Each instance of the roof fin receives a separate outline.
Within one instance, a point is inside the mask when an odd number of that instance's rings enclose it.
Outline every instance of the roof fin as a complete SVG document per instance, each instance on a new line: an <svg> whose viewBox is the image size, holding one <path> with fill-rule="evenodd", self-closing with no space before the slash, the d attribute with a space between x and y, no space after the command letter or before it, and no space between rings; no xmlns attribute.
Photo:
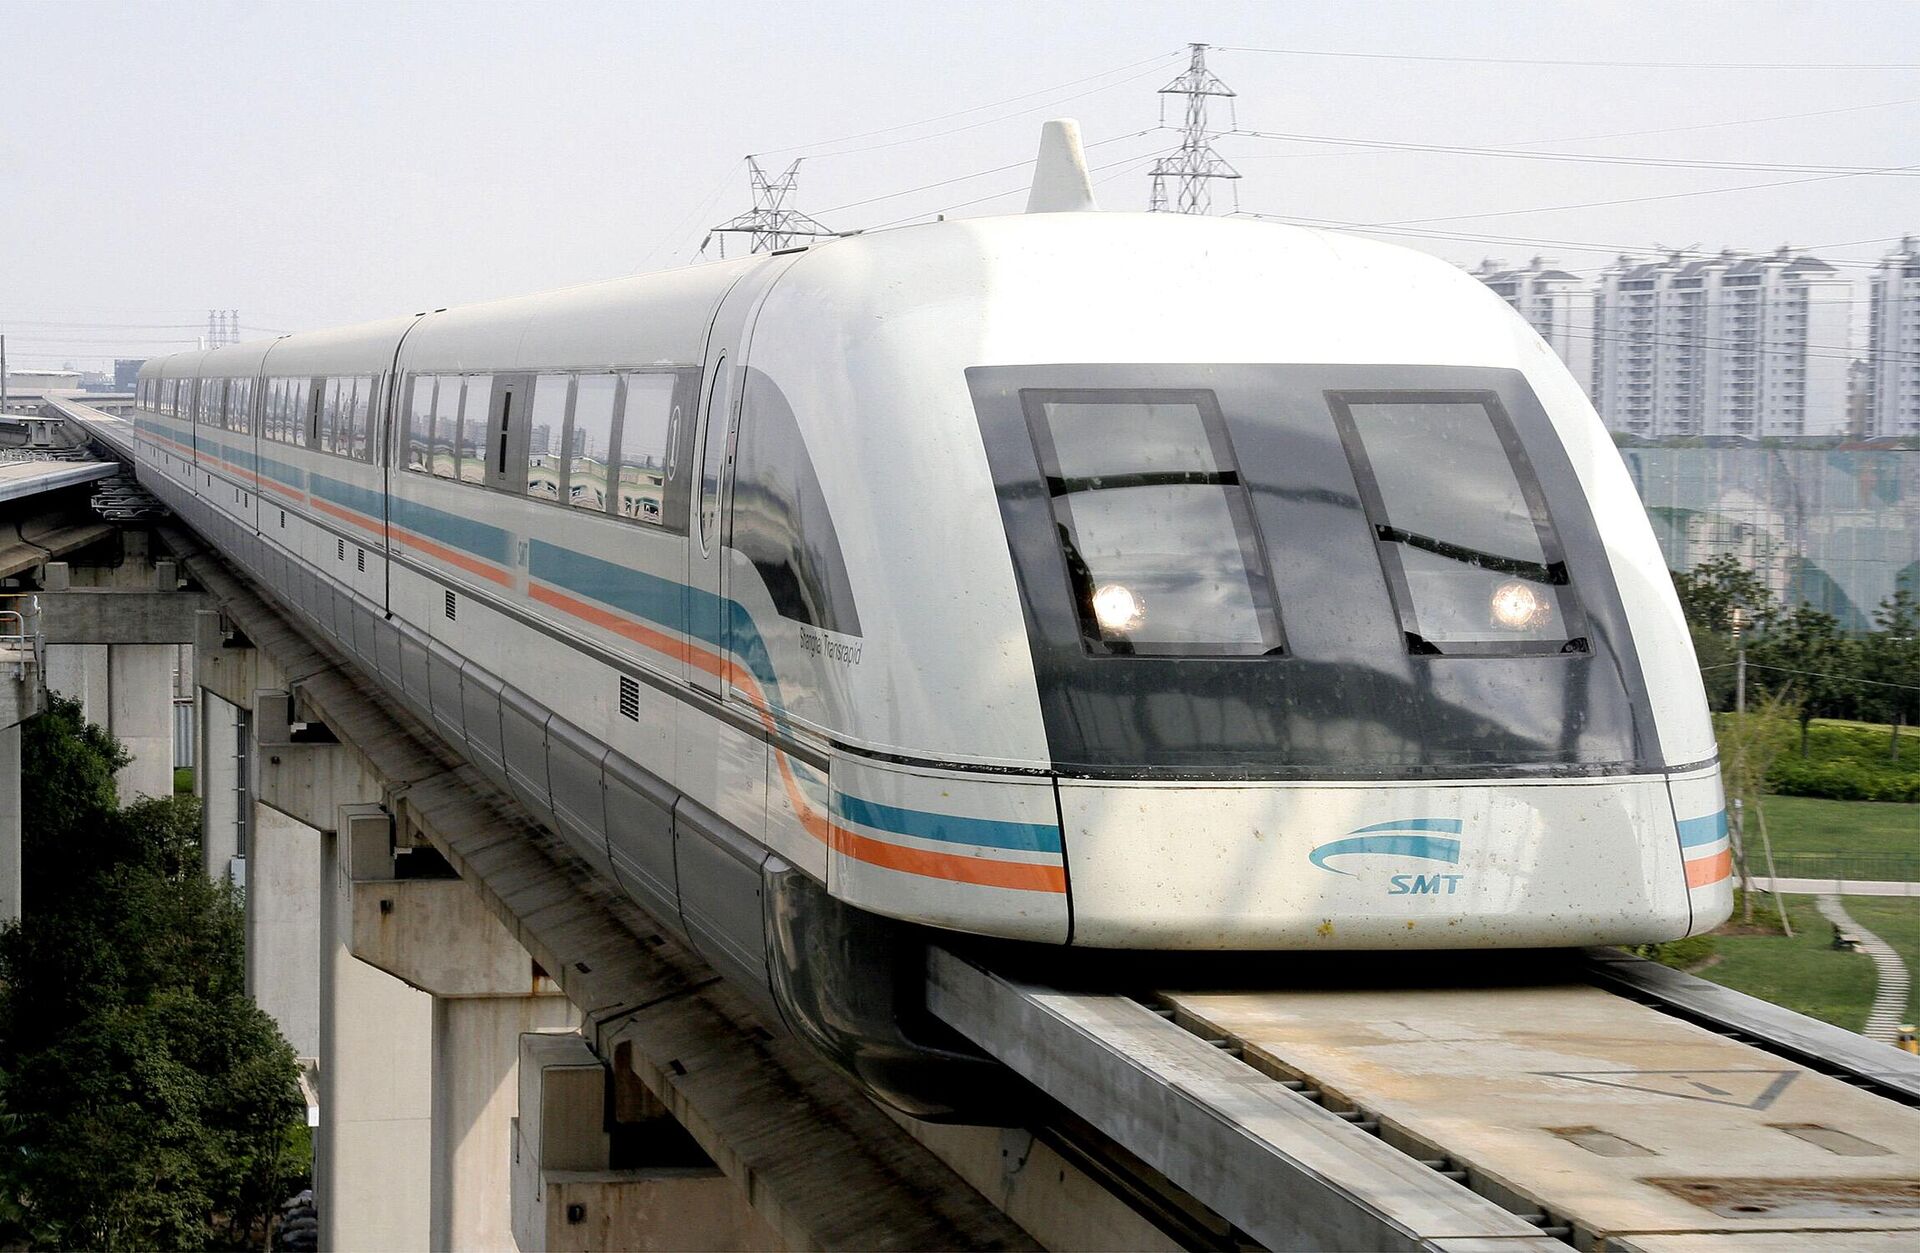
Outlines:
<svg viewBox="0 0 1920 1253"><path fill-rule="evenodd" d="M1076 211L1097 211L1081 141L1079 123L1073 119L1055 119L1044 122L1034 178L1026 211L1030 213Z"/></svg>

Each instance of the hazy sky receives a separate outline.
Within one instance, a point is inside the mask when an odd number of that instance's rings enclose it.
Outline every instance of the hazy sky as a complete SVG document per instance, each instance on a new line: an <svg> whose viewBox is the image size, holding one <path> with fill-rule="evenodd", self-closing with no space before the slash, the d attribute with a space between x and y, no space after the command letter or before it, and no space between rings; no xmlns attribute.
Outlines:
<svg viewBox="0 0 1920 1253"><path fill-rule="evenodd" d="M921 214L1018 211L1042 119L1079 117L1105 208L1144 208L1147 159L1172 145L1153 92L1182 69L1186 41L1206 41L1244 129L1391 144L1513 147L1677 161L1867 168L1920 165L1920 2L1889 0L1568 3L1495 0L1042 3L810 0L804 3L0 3L0 327L19 366L169 352L212 307L237 308L251 331L308 329L689 262L707 226L749 206L742 154L767 153L770 167L802 155L799 205L838 229L867 228ZM1221 135L1216 148L1239 168L1241 208L1303 219L1499 237L1498 241L1382 235L1463 263L1544 253L1579 271L1603 265L1611 248L1808 246L1831 258L1874 259L1901 233L1920 234L1920 177L1537 160ZM1875 65L1880 69L1628 68L1383 57ZM1373 56L1277 55L1248 47Z"/></svg>

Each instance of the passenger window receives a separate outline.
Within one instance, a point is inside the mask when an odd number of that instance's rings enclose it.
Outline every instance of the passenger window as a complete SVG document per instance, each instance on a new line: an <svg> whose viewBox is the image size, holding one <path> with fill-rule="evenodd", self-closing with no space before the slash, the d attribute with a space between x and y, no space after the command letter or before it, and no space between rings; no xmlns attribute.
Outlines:
<svg viewBox="0 0 1920 1253"><path fill-rule="evenodd" d="M365 462L371 460L372 436L371 416L377 378L361 376L352 380L352 390L350 440L343 451L355 459Z"/></svg>
<svg viewBox="0 0 1920 1253"><path fill-rule="evenodd" d="M407 429L406 450L403 468L414 473L426 473L431 444L435 379L431 376L415 376L410 380L407 413Z"/></svg>
<svg viewBox="0 0 1920 1253"><path fill-rule="evenodd" d="M545 374L536 380L530 418L526 493L533 499L558 502L560 496L560 471L558 448L564 429L572 376L561 374Z"/></svg>
<svg viewBox="0 0 1920 1253"><path fill-rule="evenodd" d="M673 403L677 379L673 374L637 373L628 375L620 445L617 515L663 526L667 453L674 409Z"/></svg>
<svg viewBox="0 0 1920 1253"><path fill-rule="evenodd" d="M251 434L251 419L252 379L238 379L230 385L230 403L229 428L239 433Z"/></svg>
<svg viewBox="0 0 1920 1253"><path fill-rule="evenodd" d="M437 381L434 421L431 431L429 470L433 476L445 479L457 479L459 423L463 380L458 376L438 376Z"/></svg>
<svg viewBox="0 0 1920 1253"><path fill-rule="evenodd" d="M329 452L334 450L340 400L341 379L327 379L321 393L316 449Z"/></svg>
<svg viewBox="0 0 1920 1253"><path fill-rule="evenodd" d="M477 375L466 378L465 395L459 430L459 454L458 477L465 482L482 483L486 481L486 459L492 385L491 376Z"/></svg>
<svg viewBox="0 0 1920 1253"><path fill-rule="evenodd" d="M569 439L568 501L573 507L602 513L606 512L618 376L609 373L581 375L577 378Z"/></svg>
<svg viewBox="0 0 1920 1253"><path fill-rule="evenodd" d="M202 385L201 424L213 427L223 426L222 407L224 384L223 380L205 380Z"/></svg>

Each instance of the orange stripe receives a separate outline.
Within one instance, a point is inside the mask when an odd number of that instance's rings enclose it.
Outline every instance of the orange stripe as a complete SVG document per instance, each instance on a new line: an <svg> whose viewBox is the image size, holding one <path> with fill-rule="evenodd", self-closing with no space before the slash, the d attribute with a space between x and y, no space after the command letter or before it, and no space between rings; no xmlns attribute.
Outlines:
<svg viewBox="0 0 1920 1253"><path fill-rule="evenodd" d="M1732 860L1730 849L1724 849L1716 854L1706 857L1685 861L1687 882L1690 889L1713 885L1731 876Z"/></svg>
<svg viewBox="0 0 1920 1253"><path fill-rule="evenodd" d="M888 843L841 827L819 813L793 776L786 754L776 747L775 756L789 800L804 830L830 848L862 862L917 875L993 887L1062 893L1066 890L1064 867L940 853ZM711 674L726 678L749 698L766 729L777 734L778 728L753 674L730 660L724 661L706 649L633 622L532 581L528 595L669 656L685 660Z"/></svg>

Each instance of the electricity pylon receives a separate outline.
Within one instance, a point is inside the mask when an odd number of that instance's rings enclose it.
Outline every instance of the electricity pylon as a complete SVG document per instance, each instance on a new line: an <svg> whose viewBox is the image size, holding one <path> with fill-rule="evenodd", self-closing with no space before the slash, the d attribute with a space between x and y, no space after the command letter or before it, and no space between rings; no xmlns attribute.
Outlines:
<svg viewBox="0 0 1920 1253"><path fill-rule="evenodd" d="M1172 153L1155 161L1150 170L1152 185L1149 212L1171 211L1189 214L1208 214L1212 208L1211 180L1220 179L1237 180L1241 175L1212 148L1207 127L1207 97L1233 98L1236 94L1207 69L1205 59L1206 44L1192 43L1189 68L1157 94L1186 96L1185 115L1180 146ZM1169 204L1167 180L1177 180L1177 190L1173 202Z"/></svg>
<svg viewBox="0 0 1920 1253"><path fill-rule="evenodd" d="M775 251L791 247L797 239L833 236L837 233L789 205L796 193L799 159L792 162L778 179L769 179L753 156L748 156L748 163L754 198L752 209L711 228L702 249L717 235L739 233L749 235L751 253ZM724 237L720 252L724 258Z"/></svg>

